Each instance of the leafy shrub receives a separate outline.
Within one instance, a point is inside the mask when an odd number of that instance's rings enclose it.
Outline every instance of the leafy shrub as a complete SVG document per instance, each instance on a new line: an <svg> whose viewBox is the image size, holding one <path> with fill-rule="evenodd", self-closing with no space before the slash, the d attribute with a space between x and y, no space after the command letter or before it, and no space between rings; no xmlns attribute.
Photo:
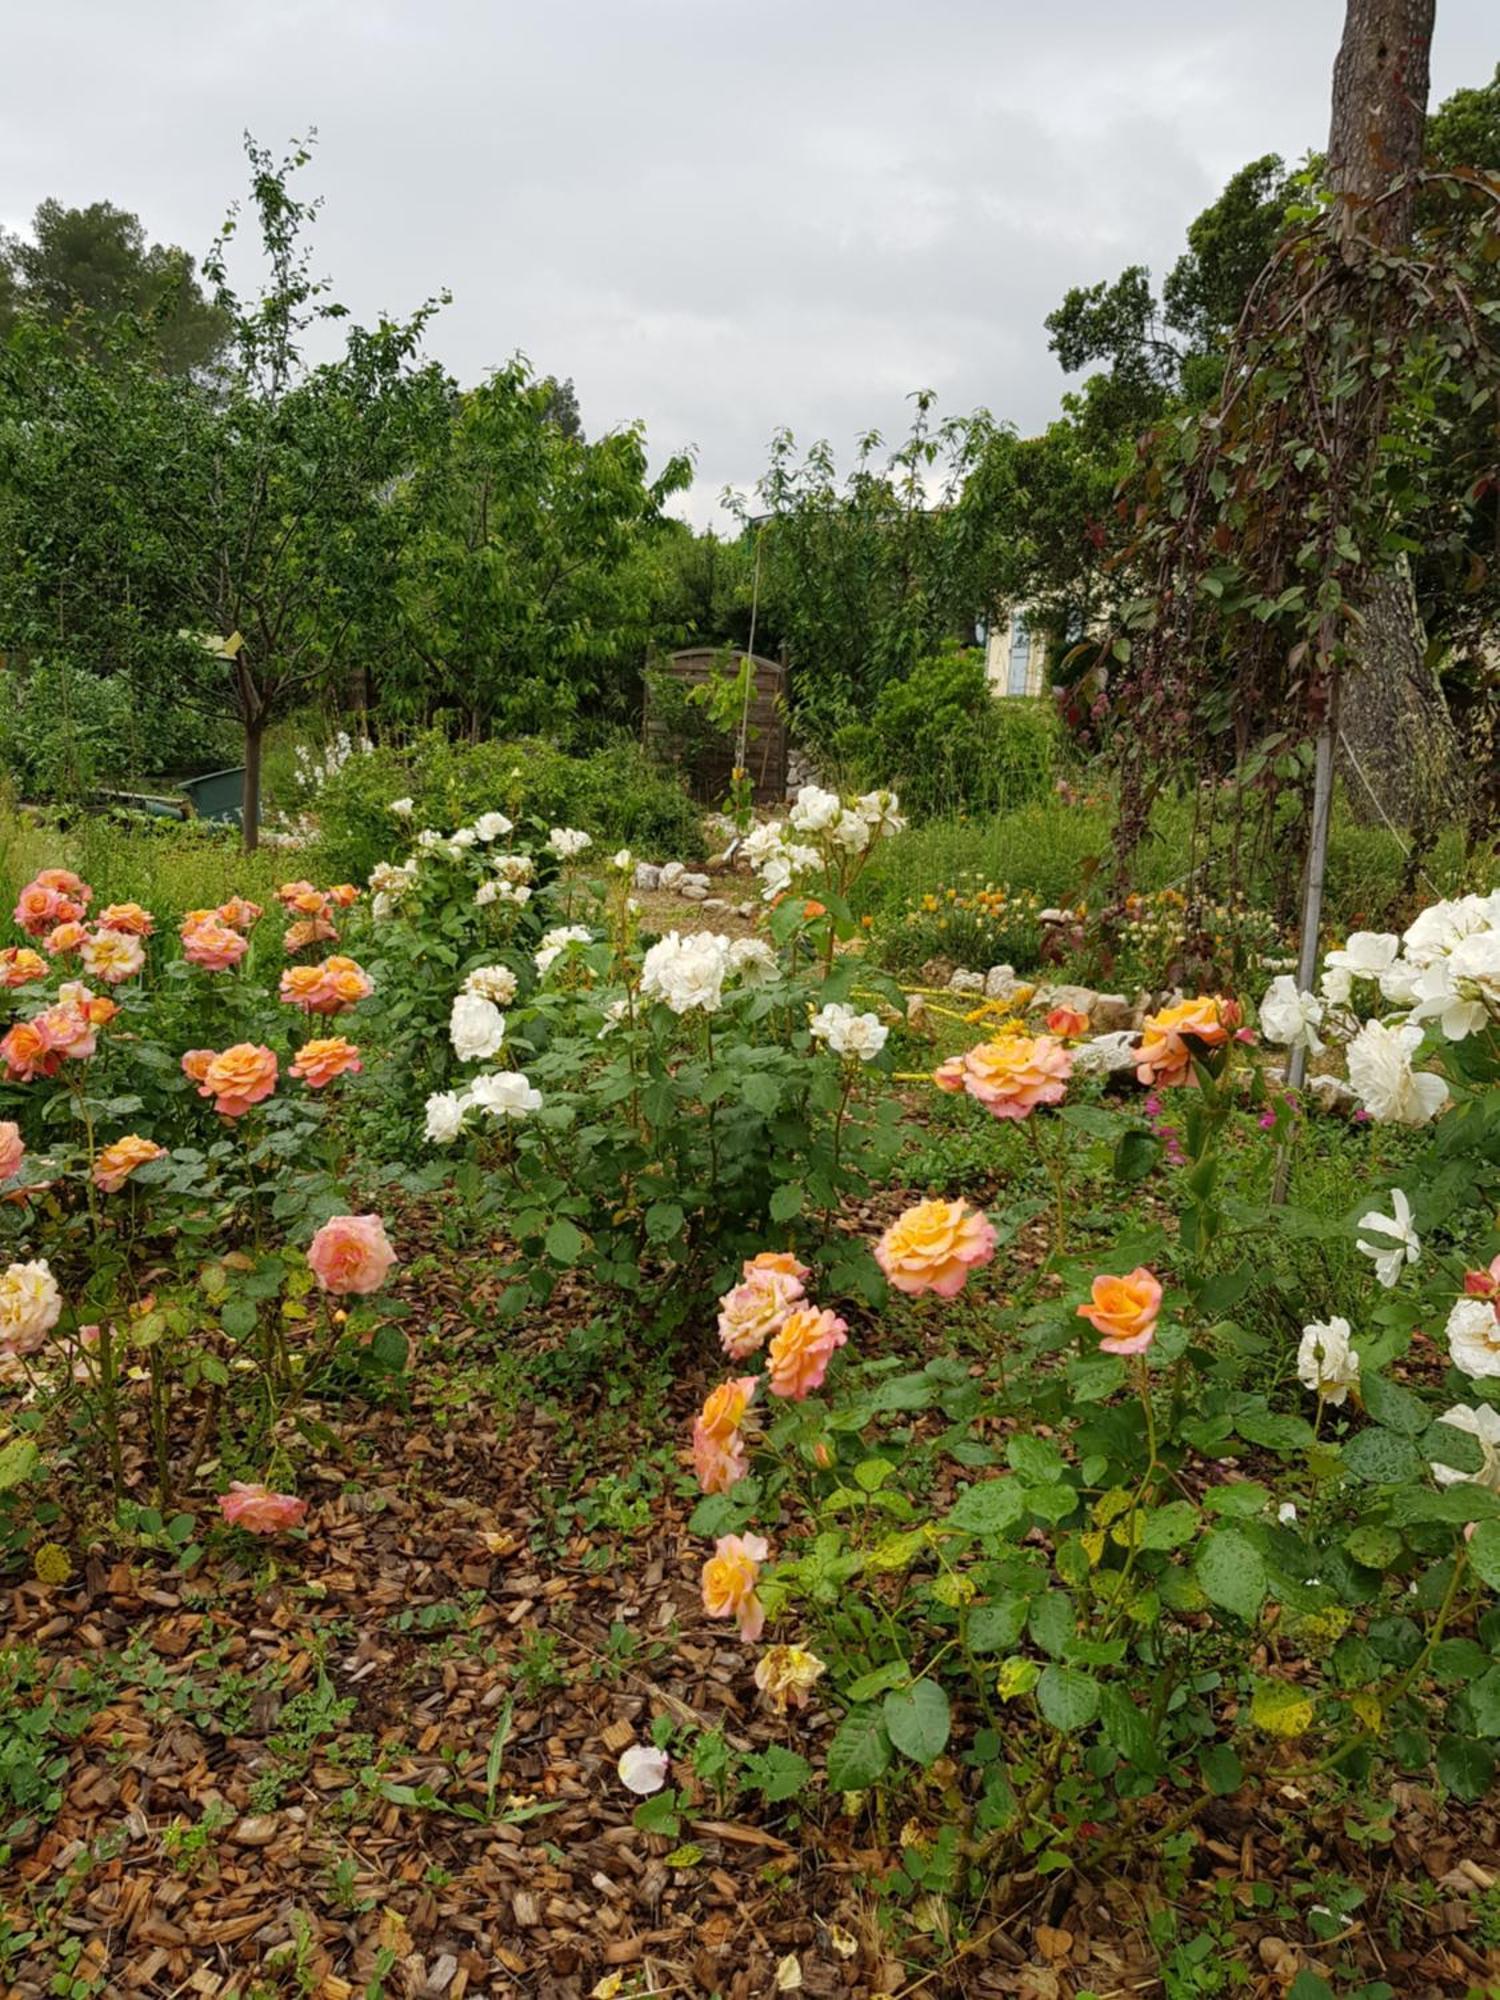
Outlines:
<svg viewBox="0 0 1500 2000"><path fill-rule="evenodd" d="M981 654L952 645L918 664L907 678L886 684L877 698L868 723L845 728L836 747L860 782L893 784L915 815L925 819L944 812L990 813L1043 797L1053 786L1059 731L1055 711L1044 701L996 698L988 682Z"/></svg>
<svg viewBox="0 0 1500 2000"><path fill-rule="evenodd" d="M404 748L383 747L351 759L326 779L317 796L317 817L327 874L361 880L392 850L394 825L388 808L394 798L412 797L414 826L443 828L464 824L486 811L499 810L518 821L527 818L582 828L604 844L627 844L662 858L694 859L704 851L698 812L676 779L656 767L633 741L623 737L588 757L574 757L540 738L461 745L431 731Z"/></svg>
<svg viewBox="0 0 1500 2000"><path fill-rule="evenodd" d="M83 672L65 662L42 661L24 670L13 668L0 674L0 761L23 798L34 802L75 801L98 789L128 789L146 778L180 770L202 771L238 759L237 737L228 721L202 717L171 704L154 702L122 678Z"/></svg>

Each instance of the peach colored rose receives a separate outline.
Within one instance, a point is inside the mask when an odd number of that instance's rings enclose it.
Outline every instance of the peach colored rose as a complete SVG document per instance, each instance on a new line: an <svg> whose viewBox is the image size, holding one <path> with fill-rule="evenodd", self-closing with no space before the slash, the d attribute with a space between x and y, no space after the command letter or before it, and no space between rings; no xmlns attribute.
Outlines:
<svg viewBox="0 0 1500 2000"><path fill-rule="evenodd" d="M759 1388L760 1377L748 1375L724 1381L712 1391L695 1421L695 1428L701 1428L705 1434L723 1440L739 1430Z"/></svg>
<svg viewBox="0 0 1500 2000"><path fill-rule="evenodd" d="M947 1201L934 1199L915 1204L892 1223L877 1243L874 1255L891 1286L910 1297L930 1293L949 1299L963 1288L970 1272L992 1261L998 1234L984 1213L972 1210L964 1200Z"/></svg>
<svg viewBox="0 0 1500 2000"><path fill-rule="evenodd" d="M714 1554L703 1565L701 1583L703 1606L709 1618L737 1618L741 1638L749 1644L759 1638L764 1628L765 1611L756 1592L761 1566L769 1553L767 1541L756 1535L730 1535L717 1538Z"/></svg>
<svg viewBox="0 0 1500 2000"><path fill-rule="evenodd" d="M299 1007L311 1014L332 1015L352 1007L373 991L373 983L352 958L335 954L319 965L289 967L282 973L279 991L282 1002Z"/></svg>
<svg viewBox="0 0 1500 2000"><path fill-rule="evenodd" d="M84 1015L95 1028L107 1025L120 1013L118 1003L106 996L95 996L83 982L75 980L61 983L58 992L58 1004L75 1009Z"/></svg>
<svg viewBox="0 0 1500 2000"><path fill-rule="evenodd" d="M210 1056L199 1085L199 1096L214 1098L214 1110L226 1117L239 1117L274 1092L278 1074L277 1058L270 1049L262 1045L242 1043Z"/></svg>
<svg viewBox="0 0 1500 2000"><path fill-rule="evenodd" d="M221 921L215 913L210 913L190 925L185 921L180 933L185 959L206 970L219 971L236 967L247 953L250 944L244 936Z"/></svg>
<svg viewBox="0 0 1500 2000"><path fill-rule="evenodd" d="M13 989L44 980L49 972L45 961L33 948L13 946L0 950L0 988Z"/></svg>
<svg viewBox="0 0 1500 2000"><path fill-rule="evenodd" d="M195 1049L184 1053L180 1065L183 1072L193 1082L201 1084L205 1079L209 1067L215 1058L215 1052L207 1049Z"/></svg>
<svg viewBox="0 0 1500 2000"><path fill-rule="evenodd" d="M342 883L330 887L326 893L329 900L337 907L343 909L350 908L359 899L360 891L354 884Z"/></svg>
<svg viewBox="0 0 1500 2000"><path fill-rule="evenodd" d="M821 1387L834 1352L847 1341L847 1325L830 1310L804 1306L791 1312L771 1342L767 1354L767 1381L770 1392L779 1397L801 1401Z"/></svg>
<svg viewBox="0 0 1500 2000"><path fill-rule="evenodd" d="M210 908L199 908L184 912L179 923L179 934L182 935L207 923L219 921L217 910Z"/></svg>
<svg viewBox="0 0 1500 2000"><path fill-rule="evenodd" d="M38 1077L52 1077L61 1067L65 1053L50 1036L45 1014L30 1020L15 1023L0 1040L0 1060L4 1060L8 1081L20 1083L30 1082Z"/></svg>
<svg viewBox="0 0 1500 2000"><path fill-rule="evenodd" d="M701 1433L695 1422L692 1444L692 1454L695 1476L704 1495L728 1492L748 1471L749 1461L743 1435L737 1431L724 1440Z"/></svg>
<svg viewBox="0 0 1500 2000"><path fill-rule="evenodd" d="M93 1176L96 1185L105 1193L117 1192L140 1166L165 1155L166 1149L157 1143L136 1135L127 1135L103 1149L96 1158Z"/></svg>
<svg viewBox="0 0 1500 2000"><path fill-rule="evenodd" d="M801 1281L785 1273L761 1268L719 1299L718 1330L722 1348L731 1358L742 1359L760 1349L781 1327L792 1308L805 1295Z"/></svg>
<svg viewBox="0 0 1500 2000"><path fill-rule="evenodd" d="M323 895L308 880L298 880L281 884L276 891L277 898L287 910L308 913L314 912L323 906Z"/></svg>
<svg viewBox="0 0 1500 2000"><path fill-rule="evenodd" d="M284 953L293 954L313 944L336 940L339 935L334 925L325 918L302 919L288 926L283 939Z"/></svg>
<svg viewBox="0 0 1500 2000"><path fill-rule="evenodd" d="M225 1521L255 1534L270 1535L301 1525L307 1511L307 1502L291 1495L278 1493L259 1483L232 1482L226 1493L218 1497L218 1505Z"/></svg>
<svg viewBox="0 0 1500 2000"><path fill-rule="evenodd" d="M932 1081L939 1089L951 1094L962 1093L966 1087L966 1067L964 1057L960 1055L947 1059L933 1072Z"/></svg>
<svg viewBox="0 0 1500 2000"><path fill-rule="evenodd" d="M964 1056L964 1088L996 1118L1020 1121L1028 1118L1037 1107L1062 1101L1072 1069L1072 1057L1062 1044L1049 1036L1029 1037L1022 1034L1006 1034L969 1050Z"/></svg>
<svg viewBox="0 0 1500 2000"><path fill-rule="evenodd" d="M341 1036L310 1040L299 1049L289 1072L291 1076L303 1079L310 1088L320 1089L345 1073L359 1073L362 1067L357 1047Z"/></svg>
<svg viewBox="0 0 1500 2000"><path fill-rule="evenodd" d="M76 954L89 939L88 928L82 923L75 920L59 924L50 931L43 940L44 949L54 957Z"/></svg>
<svg viewBox="0 0 1500 2000"><path fill-rule="evenodd" d="M74 871L61 868L48 868L40 871L35 879L37 883L53 890L81 904L85 911L92 898L93 890Z"/></svg>
<svg viewBox="0 0 1500 2000"><path fill-rule="evenodd" d="M117 984L136 975L143 967L145 960L144 948L139 938L129 933L100 929L84 943L81 953L82 962L89 973L109 984Z"/></svg>
<svg viewBox="0 0 1500 2000"><path fill-rule="evenodd" d="M220 921L234 929L248 932L263 914L262 906L236 894L214 912Z"/></svg>
<svg viewBox="0 0 1500 2000"><path fill-rule="evenodd" d="M1139 1267L1124 1277L1097 1274L1091 1284L1091 1303L1077 1307L1077 1315L1088 1320L1102 1336L1100 1351L1113 1354L1142 1354L1152 1344L1163 1295L1162 1285L1148 1268Z"/></svg>
<svg viewBox="0 0 1500 2000"><path fill-rule="evenodd" d="M1050 1034L1065 1039L1080 1037L1087 1032L1090 1024L1088 1014L1072 1007L1060 1006L1050 1009L1045 1018L1046 1026Z"/></svg>
<svg viewBox="0 0 1500 2000"><path fill-rule="evenodd" d="M316 1232L307 1252L307 1259L323 1290L341 1295L374 1293L385 1281L397 1258L378 1214L333 1217Z"/></svg>
<svg viewBox="0 0 1500 2000"><path fill-rule="evenodd" d="M98 913L97 922L100 927L143 938L153 935L155 926L152 914L136 902L128 901L107 906Z"/></svg>
<svg viewBox="0 0 1500 2000"><path fill-rule="evenodd" d="M792 1251L764 1251L745 1261L741 1274L746 1281L751 1280L757 1272L774 1273L790 1277L804 1285L811 1274L809 1268L800 1262Z"/></svg>
<svg viewBox="0 0 1500 2000"><path fill-rule="evenodd" d="M1194 1053L1223 1045L1238 1022L1238 1010L1217 996L1199 996L1145 1018L1137 1058L1136 1078L1143 1084L1170 1088L1185 1083L1190 1077Z"/></svg>
<svg viewBox="0 0 1500 2000"><path fill-rule="evenodd" d="M18 1125L13 1121L0 1121L0 1182L4 1182L19 1176L25 1155L25 1148Z"/></svg>
<svg viewBox="0 0 1500 2000"><path fill-rule="evenodd" d="M778 1715L786 1715L789 1708L801 1708L807 1705L813 1687L826 1670L826 1664L810 1651L797 1646L778 1645L767 1648L756 1667L753 1678L768 1707Z"/></svg>
<svg viewBox="0 0 1500 2000"><path fill-rule="evenodd" d="M77 920L84 914L58 892L34 880L21 890L13 914L15 923L32 937L43 937L60 923Z"/></svg>
<svg viewBox="0 0 1500 2000"><path fill-rule="evenodd" d="M76 1002L60 1000L37 1017L33 1025L41 1029L51 1047L67 1059L86 1060L97 1051L97 1030L89 1008Z"/></svg>

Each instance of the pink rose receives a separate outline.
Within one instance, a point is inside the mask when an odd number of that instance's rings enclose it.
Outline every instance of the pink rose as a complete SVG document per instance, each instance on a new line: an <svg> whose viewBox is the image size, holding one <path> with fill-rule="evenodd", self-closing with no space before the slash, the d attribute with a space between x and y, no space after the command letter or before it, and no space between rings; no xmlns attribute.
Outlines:
<svg viewBox="0 0 1500 2000"><path fill-rule="evenodd" d="M847 1340L847 1324L830 1310L806 1306L791 1312L769 1346L767 1378L770 1393L792 1400L802 1400L822 1386L831 1357Z"/></svg>
<svg viewBox="0 0 1500 2000"><path fill-rule="evenodd" d="M292 1495L278 1493L259 1483L232 1482L227 1492L218 1497L218 1505L226 1522L255 1534L270 1535L301 1525L307 1511L307 1502Z"/></svg>
<svg viewBox="0 0 1500 2000"><path fill-rule="evenodd" d="M18 1125L13 1121L0 1121L0 1182L7 1181L19 1175L25 1156L25 1149Z"/></svg>
<svg viewBox="0 0 1500 2000"><path fill-rule="evenodd" d="M336 1216L319 1228L307 1252L308 1262L325 1291L340 1294L370 1294L381 1287L397 1259L380 1216L372 1214L360 1216Z"/></svg>
<svg viewBox="0 0 1500 2000"><path fill-rule="evenodd" d="M732 1359L742 1359L760 1349L780 1329L790 1311L804 1295L803 1282L785 1272L763 1268L755 1269L745 1281L721 1297L717 1328L723 1349Z"/></svg>

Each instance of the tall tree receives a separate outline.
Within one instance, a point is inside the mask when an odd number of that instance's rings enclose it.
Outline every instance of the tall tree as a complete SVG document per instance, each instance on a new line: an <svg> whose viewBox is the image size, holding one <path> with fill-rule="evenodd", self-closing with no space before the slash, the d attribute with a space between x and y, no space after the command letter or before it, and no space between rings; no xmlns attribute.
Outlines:
<svg viewBox="0 0 1500 2000"><path fill-rule="evenodd" d="M97 360L107 351L110 324L121 316L134 316L149 329L150 343L163 368L181 373L210 364L223 349L229 330L225 311L204 293L192 258L183 250L148 241L139 217L105 200L78 209L48 197L36 209L29 238L0 238L0 333L22 310L69 329L71 337Z"/></svg>

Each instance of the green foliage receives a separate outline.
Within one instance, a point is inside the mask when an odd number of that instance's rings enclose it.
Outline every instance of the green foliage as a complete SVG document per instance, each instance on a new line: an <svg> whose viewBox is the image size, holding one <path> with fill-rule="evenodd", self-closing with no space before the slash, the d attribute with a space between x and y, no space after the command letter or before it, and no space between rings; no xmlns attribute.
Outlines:
<svg viewBox="0 0 1500 2000"><path fill-rule="evenodd" d="M619 736L588 756L573 756L542 739L459 744L432 730L399 749L384 749L351 758L318 791L316 809L324 871L331 877L364 881L378 860L388 859L403 833L388 809L393 798L413 798L412 826L446 828L467 823L484 811L501 810L516 820L580 827L601 843L631 845L644 855L692 860L704 852L700 815L678 781L653 763L633 740Z"/></svg>
<svg viewBox="0 0 1500 2000"><path fill-rule="evenodd" d="M55 659L43 658L0 674L0 759L13 785L27 802L78 801L97 789L123 789L168 772L209 770L237 755L233 733L221 722L151 700L123 679L82 670L65 655Z"/></svg>
<svg viewBox="0 0 1500 2000"><path fill-rule="evenodd" d="M867 723L845 727L835 745L859 785L890 784L915 818L1003 811L1043 797L1052 790L1058 735L1056 712L1045 700L996 697L987 681L982 654L949 643L880 690Z"/></svg>

